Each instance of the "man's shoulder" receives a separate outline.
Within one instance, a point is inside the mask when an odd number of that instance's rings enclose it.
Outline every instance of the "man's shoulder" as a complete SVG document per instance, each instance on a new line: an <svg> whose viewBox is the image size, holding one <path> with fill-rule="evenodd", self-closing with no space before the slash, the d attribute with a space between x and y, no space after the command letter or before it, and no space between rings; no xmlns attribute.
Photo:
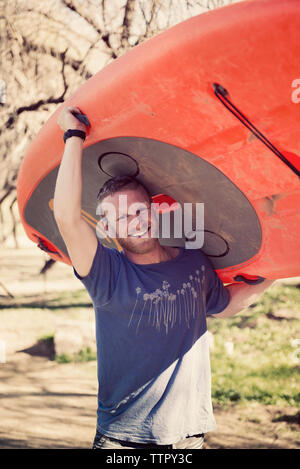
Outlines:
<svg viewBox="0 0 300 469"><path fill-rule="evenodd" d="M105 252L110 255L114 256L119 257L123 255L123 252L118 250L117 248L110 246L102 242L98 239L98 246L101 252L101 249L104 253Z"/></svg>
<svg viewBox="0 0 300 469"><path fill-rule="evenodd" d="M209 259L207 255L202 249L196 248L198 249L186 248L184 247L180 249L183 249L184 254L189 256L198 258Z"/></svg>
<svg viewBox="0 0 300 469"><path fill-rule="evenodd" d="M210 270L214 270L214 267L212 262L208 255L201 249L197 248L198 249L191 249L183 248L184 256L188 258L189 262L191 262L196 263L196 264L205 266L205 269Z"/></svg>

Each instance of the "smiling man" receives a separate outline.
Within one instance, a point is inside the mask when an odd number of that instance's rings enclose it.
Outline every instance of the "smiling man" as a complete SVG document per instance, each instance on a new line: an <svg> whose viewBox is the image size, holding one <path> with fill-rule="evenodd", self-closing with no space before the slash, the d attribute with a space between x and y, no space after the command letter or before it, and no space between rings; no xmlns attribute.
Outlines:
<svg viewBox="0 0 300 469"><path fill-rule="evenodd" d="M178 248L166 247L162 247L158 240L158 223L157 212L147 189L142 183L128 176L120 176L108 180L99 191L97 213L100 219L101 229L98 235L104 234L117 239L124 252L125 256L132 261L142 264L167 260L175 256L178 252Z"/></svg>
<svg viewBox="0 0 300 469"><path fill-rule="evenodd" d="M72 114L80 110L70 106L61 112L58 121L63 130L68 131L65 149L58 173L54 197L54 215L62 237L65 241L75 274L85 286L93 302L95 311L99 386L96 436L92 448L106 449L129 448L183 449L202 448L205 433L214 430L216 426L211 401L211 381L206 316L213 315L226 318L241 311L256 300L273 281L266 281L256 286L242 285L224 286L209 260L201 250L161 246L158 239L157 220L151 210L151 198L146 188L136 180L126 177L113 178L105 183L98 195L101 230L108 235L114 233L124 252L104 247L99 241L94 231L81 216L81 201L82 179L81 169L82 143L86 129Z"/></svg>

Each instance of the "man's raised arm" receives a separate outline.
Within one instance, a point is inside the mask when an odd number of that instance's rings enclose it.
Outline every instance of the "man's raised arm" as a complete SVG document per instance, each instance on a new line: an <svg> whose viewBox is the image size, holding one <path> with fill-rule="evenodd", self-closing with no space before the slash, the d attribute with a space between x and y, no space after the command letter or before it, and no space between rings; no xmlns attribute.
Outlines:
<svg viewBox="0 0 300 469"><path fill-rule="evenodd" d="M247 308L251 304L257 301L262 294L270 285L274 283L274 280L269 280L265 279L262 283L256 285L238 284L234 284L226 286L226 288L229 292L230 296L230 301L228 305L224 310L214 316L217 318L225 318L230 317L242 311Z"/></svg>
<svg viewBox="0 0 300 469"><path fill-rule="evenodd" d="M82 178L82 148L83 140L77 136L72 136L66 140L65 149L58 173L54 196L54 217L61 235L65 243L72 263L79 275L83 277L89 273L97 247L97 240L95 232L81 216ZM79 130L86 132L86 126L75 117L71 112L81 112L77 107L67 107L63 109L58 118L58 123L65 132L70 129Z"/></svg>

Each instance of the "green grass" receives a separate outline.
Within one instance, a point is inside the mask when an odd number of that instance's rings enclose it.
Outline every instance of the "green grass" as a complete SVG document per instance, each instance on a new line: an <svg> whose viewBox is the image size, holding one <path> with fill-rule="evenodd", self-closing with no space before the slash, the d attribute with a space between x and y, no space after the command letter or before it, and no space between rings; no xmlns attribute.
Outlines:
<svg viewBox="0 0 300 469"><path fill-rule="evenodd" d="M261 298L259 302L253 305L239 315L226 319L208 318L208 328L214 338L214 347L211 351L212 385L213 402L218 404L243 403L254 401L265 404L299 406L300 400L300 357L297 361L296 354L297 350L292 346L291 339L300 339L300 291L297 286L287 285L273 285ZM232 355L227 354L225 344L228 340L234 343L234 350ZM280 310L289 311L285 319L273 319L280 316ZM272 314L273 320L266 316Z"/></svg>
<svg viewBox="0 0 300 469"><path fill-rule="evenodd" d="M63 354L59 355L55 354L54 345L54 333L50 333L44 335L39 338L38 343L40 344L43 342L46 346L44 350L46 350L46 348L50 349L54 351L53 358L56 362L61 364L66 363L82 363L97 360L97 356L96 352L89 347L82 349L78 353L74 354Z"/></svg>
<svg viewBox="0 0 300 469"><path fill-rule="evenodd" d="M48 343L53 343L54 339L54 333L50 333L42 335L39 339L39 341L42 341Z"/></svg>
<svg viewBox="0 0 300 469"><path fill-rule="evenodd" d="M66 354L58 355L55 356L55 361L62 364L65 363L82 363L96 360L97 359L96 352L93 352L90 347L81 350L78 354L70 355Z"/></svg>

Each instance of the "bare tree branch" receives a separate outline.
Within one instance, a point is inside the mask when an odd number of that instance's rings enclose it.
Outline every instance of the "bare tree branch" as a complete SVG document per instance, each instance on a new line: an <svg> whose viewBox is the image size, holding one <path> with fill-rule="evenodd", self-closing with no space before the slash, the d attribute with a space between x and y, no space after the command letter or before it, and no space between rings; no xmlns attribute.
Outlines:
<svg viewBox="0 0 300 469"><path fill-rule="evenodd" d="M106 64L123 54L133 46L153 36L158 32L182 20L206 10L218 7L239 0L52 0L48 2L37 0L0 0L0 46L1 74L0 79L6 86L0 90L0 134L0 228L8 223L0 241L4 242L8 235L14 236L17 243L15 226L21 221L15 217L17 175L26 147L57 105L63 102L85 81ZM2 209L5 205L6 210L4 217Z"/></svg>
<svg viewBox="0 0 300 469"><path fill-rule="evenodd" d="M56 98L52 97L45 99L38 100L38 101L26 106L22 106L18 108L12 113L8 119L5 124L6 128L11 128L15 121L18 115L24 112L29 111L36 111L42 106L46 104L58 104L63 102L66 93L68 88L68 84L67 84L64 72L65 68L65 57L67 50L60 54L60 58L62 63L62 68L61 72L63 81L63 90L60 96Z"/></svg>
<svg viewBox="0 0 300 469"><path fill-rule="evenodd" d="M124 11L124 15L122 27L121 42L121 48L123 49L127 49L129 44L130 30L134 12L135 7L136 3L136 0L127 0Z"/></svg>
<svg viewBox="0 0 300 469"><path fill-rule="evenodd" d="M102 35L102 31L100 30L98 25L94 22L93 18L91 17L86 16L82 11L78 11L71 0L62 0L63 4L68 8L73 11L86 21L87 23L91 25L100 36ZM85 6L84 10L86 10L86 4L85 2Z"/></svg>

